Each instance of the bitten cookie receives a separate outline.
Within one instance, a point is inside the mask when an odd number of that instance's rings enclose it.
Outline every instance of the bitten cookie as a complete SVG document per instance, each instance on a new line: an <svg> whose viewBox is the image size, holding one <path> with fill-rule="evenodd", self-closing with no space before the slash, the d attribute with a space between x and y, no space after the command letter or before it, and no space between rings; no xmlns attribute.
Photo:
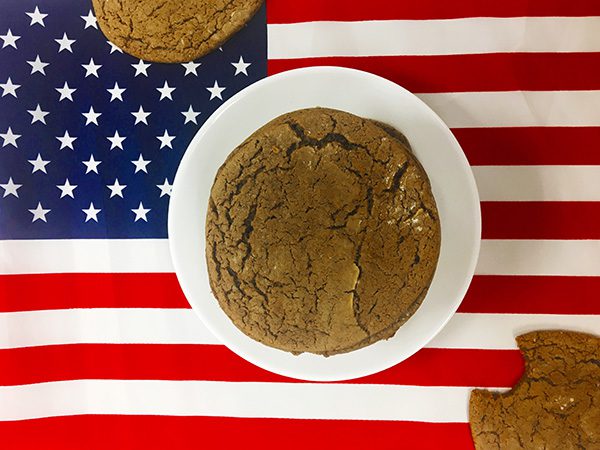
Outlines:
<svg viewBox="0 0 600 450"><path fill-rule="evenodd" d="M525 373L517 385L509 392L500 393L483 390L473 390L470 400L470 420L473 439L477 449L577 449L600 450L600 338L588 334L566 331L536 331L518 337L517 342L526 362Z"/></svg>
<svg viewBox="0 0 600 450"><path fill-rule="evenodd" d="M238 31L251 19L261 5L263 0L92 0L99 26L108 39L129 54L148 61L171 63L190 61L204 55L217 48Z"/></svg>
<svg viewBox="0 0 600 450"><path fill-rule="evenodd" d="M258 130L232 152L217 173L211 192L206 223L206 255L211 288L221 307L239 329L252 338L273 347L295 353L308 352L325 355L347 352L393 336L397 330L419 307L430 285L438 260L441 235L437 209L427 176L402 135L395 130L345 112L320 107L288 113L275 119Z"/></svg>

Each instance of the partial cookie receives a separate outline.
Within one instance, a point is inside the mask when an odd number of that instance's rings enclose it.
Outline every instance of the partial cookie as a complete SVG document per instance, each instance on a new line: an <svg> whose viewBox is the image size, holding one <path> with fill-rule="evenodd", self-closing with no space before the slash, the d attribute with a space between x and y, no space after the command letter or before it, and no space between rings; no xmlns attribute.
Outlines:
<svg viewBox="0 0 600 450"><path fill-rule="evenodd" d="M485 390L473 390L470 400L470 420L473 439L477 449L575 449L600 450L600 338L588 334L565 331L538 331L519 336L517 342L526 362L525 373L517 385L509 392L497 393Z"/></svg>
<svg viewBox="0 0 600 450"><path fill-rule="evenodd" d="M206 54L220 46L247 23L261 6L263 0L92 0L96 16L101 29L109 40L131 55L149 61L171 63L190 61Z"/></svg>
<svg viewBox="0 0 600 450"><path fill-rule="evenodd" d="M237 327L249 336L267 345L295 353L308 352L327 355L350 351L392 336L420 305L430 285L438 260L441 234L438 214L427 176L400 133L376 123L342 111L314 108L289 113L275 119L254 133L232 152L218 172L211 193L206 223L207 262L211 287L222 308Z"/></svg>

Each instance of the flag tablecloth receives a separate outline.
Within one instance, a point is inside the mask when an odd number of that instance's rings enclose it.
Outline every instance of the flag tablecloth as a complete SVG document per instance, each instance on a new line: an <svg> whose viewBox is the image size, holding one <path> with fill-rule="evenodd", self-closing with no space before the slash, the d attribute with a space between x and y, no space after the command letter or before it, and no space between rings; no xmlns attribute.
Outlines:
<svg viewBox="0 0 600 450"><path fill-rule="evenodd" d="M422 1L269 1L246 27L218 50L195 62L175 65L150 64L124 54L101 35L89 1L4 0L0 6L0 357L0 447L9 449L198 448L472 448L466 407L471 387L509 388L519 379L523 366L513 338L524 330L562 328L600 333L600 4L597 0ZM390 79L416 93L444 119L459 140L473 168L482 201L483 241L476 277L459 311L436 339L410 359L382 373L344 383L305 383L271 374L245 362L217 342L194 315L179 288L168 254L166 218L171 186L179 160L197 129L225 99L267 74L310 65L339 65L367 70Z"/></svg>

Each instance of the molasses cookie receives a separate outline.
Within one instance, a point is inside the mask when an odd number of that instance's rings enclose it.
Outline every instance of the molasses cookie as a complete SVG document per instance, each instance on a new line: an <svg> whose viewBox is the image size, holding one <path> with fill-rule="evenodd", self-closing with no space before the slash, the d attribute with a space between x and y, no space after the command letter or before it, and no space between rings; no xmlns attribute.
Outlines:
<svg viewBox="0 0 600 450"><path fill-rule="evenodd" d="M308 352L325 355L347 352L393 336L397 330L419 307L430 285L437 263L440 247L440 222L427 175L411 151L404 136L387 126L339 110L312 108L284 114L256 131L232 152L217 173L211 192L206 222L206 255L211 288L221 307L239 329L252 338L267 345L294 353Z"/></svg>
<svg viewBox="0 0 600 450"><path fill-rule="evenodd" d="M566 331L536 331L518 337L517 342L525 359L526 367L523 377L511 391L502 393L480 390L473 391L470 400L470 417L471 429L476 448L483 449L600 449L600 338L588 334Z"/></svg>
<svg viewBox="0 0 600 450"><path fill-rule="evenodd" d="M126 52L138 58L150 61L170 63L190 61L206 54L220 46L248 22L262 4L262 0L102 0L92 0L99 26L108 39Z"/></svg>

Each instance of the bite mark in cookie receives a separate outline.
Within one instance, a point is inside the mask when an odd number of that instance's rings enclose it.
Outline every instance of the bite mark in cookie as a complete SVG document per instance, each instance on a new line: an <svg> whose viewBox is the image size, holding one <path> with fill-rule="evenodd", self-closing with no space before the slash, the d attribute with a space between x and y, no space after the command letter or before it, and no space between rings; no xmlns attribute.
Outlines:
<svg viewBox="0 0 600 450"><path fill-rule="evenodd" d="M600 338L589 334L567 331L536 331L518 337L517 342L525 359L526 367L525 372L518 384L509 392L501 393L484 390L474 390L470 399L470 419L472 435L477 449L600 449Z"/></svg>

